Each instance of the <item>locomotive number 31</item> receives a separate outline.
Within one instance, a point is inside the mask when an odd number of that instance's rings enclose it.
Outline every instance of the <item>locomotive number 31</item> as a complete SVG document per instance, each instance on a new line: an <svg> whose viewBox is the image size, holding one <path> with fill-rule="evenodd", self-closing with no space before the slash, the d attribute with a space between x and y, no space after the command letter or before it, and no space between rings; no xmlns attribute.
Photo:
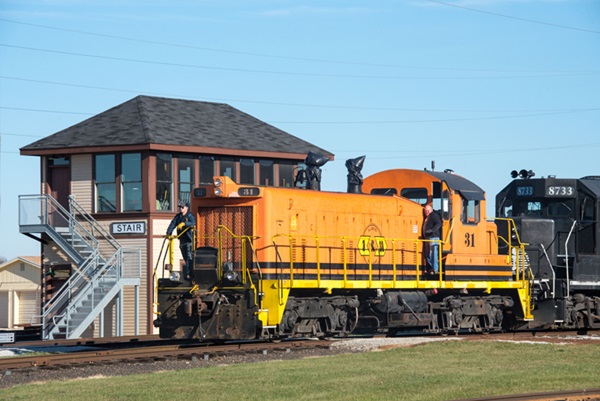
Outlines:
<svg viewBox="0 0 600 401"><path fill-rule="evenodd" d="M475 247L475 234L473 233L465 233L465 245L468 247Z"/></svg>

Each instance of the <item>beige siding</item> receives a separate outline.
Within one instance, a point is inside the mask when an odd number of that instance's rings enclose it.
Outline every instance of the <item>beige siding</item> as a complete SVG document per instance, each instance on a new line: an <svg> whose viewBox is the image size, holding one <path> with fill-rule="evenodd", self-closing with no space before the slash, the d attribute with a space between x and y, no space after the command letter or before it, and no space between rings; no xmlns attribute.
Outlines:
<svg viewBox="0 0 600 401"><path fill-rule="evenodd" d="M40 285L40 269L25 262L17 262L0 270L0 285L2 289L23 290L29 289L32 290L36 290Z"/></svg>
<svg viewBox="0 0 600 401"><path fill-rule="evenodd" d="M146 236L124 239L117 239L124 248L131 249L141 249L141 268L140 285L138 291L138 304L139 334L146 334L146 323L148 318L147 307L151 302L151 298L148 293L151 292L153 284L147 282L148 273L148 269L152 270L148 265L147 245ZM135 335L135 289L131 285L125 288L123 299L124 323L123 331L124 335ZM134 254L129 257L133 258Z"/></svg>
<svg viewBox="0 0 600 401"><path fill-rule="evenodd" d="M164 264L168 263L168 243L163 236L164 236L172 218L168 219L157 219L153 220L154 234L161 237L154 237L152 241L153 255L152 266L157 266L158 262L157 276L164 277L168 276L168 272L163 275L163 268ZM177 239L173 240L174 252L174 271L180 271L183 263L183 259L179 247L179 243Z"/></svg>
<svg viewBox="0 0 600 401"><path fill-rule="evenodd" d="M91 213L93 209L92 172L92 154L84 154L82 155L75 155L71 156L71 194L75 199L77 203L87 211Z"/></svg>
<svg viewBox="0 0 600 401"><path fill-rule="evenodd" d="M32 316L39 315L40 305L40 268L17 257L16 259L4 265L0 271L0 328L6 328L10 329L17 328L23 325L28 325L32 323Z"/></svg>
<svg viewBox="0 0 600 401"><path fill-rule="evenodd" d="M141 266L139 274L140 284L138 291L138 334L147 334L146 330L148 317L147 308L151 301L148 295L152 288L147 279L148 275L148 266L147 243L147 236L133 236L127 237L115 236L116 241L126 250L140 250ZM125 288L123 298L123 335L135 335L135 320L136 316L135 305L135 288L129 286ZM116 326L116 308L114 300L107 307L104 312L104 335L107 336L115 334ZM114 249L105 241L100 241L100 248L101 254L107 259L113 255ZM108 232L110 232L110 225L115 222L121 222L124 220L107 220L97 222ZM132 261L137 261L137 254L132 254L126 253L125 257ZM99 335L98 320L96 318L94 335ZM148 228L148 220L140 219L135 219L135 221L144 221ZM132 266L128 262L127 267Z"/></svg>
<svg viewBox="0 0 600 401"><path fill-rule="evenodd" d="M166 231L170 223L174 217L175 216L174 214L167 219L154 219L153 222L153 227L154 235L163 236L166 234Z"/></svg>

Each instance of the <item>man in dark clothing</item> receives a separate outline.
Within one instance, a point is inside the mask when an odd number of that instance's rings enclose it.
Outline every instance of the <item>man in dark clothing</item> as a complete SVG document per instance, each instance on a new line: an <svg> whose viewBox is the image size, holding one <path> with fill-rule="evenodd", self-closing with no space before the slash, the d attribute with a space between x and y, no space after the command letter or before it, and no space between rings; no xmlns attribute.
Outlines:
<svg viewBox="0 0 600 401"><path fill-rule="evenodd" d="M429 240L424 243L423 251L427 262L427 271L431 273L437 274L439 265L438 260L438 255L439 251L438 248L441 235L442 221L438 213L434 212L432 207L430 204L426 204L423 209L424 219L422 230L423 239Z"/></svg>
<svg viewBox="0 0 600 401"><path fill-rule="evenodd" d="M192 272L193 256L192 250L194 239L194 231L196 224L196 220L193 214L189 212L189 203L186 201L179 201L179 212L173 219L168 227L166 235L169 236L175 228L177 228L180 242L180 250L185 262L184 271L184 278L189 281L191 281Z"/></svg>

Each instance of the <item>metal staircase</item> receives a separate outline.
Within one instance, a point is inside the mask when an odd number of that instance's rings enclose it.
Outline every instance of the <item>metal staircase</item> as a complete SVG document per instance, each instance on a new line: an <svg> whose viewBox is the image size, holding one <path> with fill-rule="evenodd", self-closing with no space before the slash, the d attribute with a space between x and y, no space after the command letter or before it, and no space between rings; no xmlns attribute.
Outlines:
<svg viewBox="0 0 600 401"><path fill-rule="evenodd" d="M104 310L114 299L116 303L115 328L115 335L123 335L123 309L122 305L123 291L126 286L134 286L136 297L135 311L138 310L138 299L141 271L141 250L137 249L129 250L125 249L88 213L70 196L68 211L49 195L24 195L19 197L19 216L20 232L37 240L42 240L33 234L46 234L72 262L72 273L69 278L56 294L44 304L41 316L42 334L43 339L71 338L79 338L96 318L100 316L100 335L103 336L103 324ZM139 324L138 316L136 312L135 332L137 336Z"/></svg>

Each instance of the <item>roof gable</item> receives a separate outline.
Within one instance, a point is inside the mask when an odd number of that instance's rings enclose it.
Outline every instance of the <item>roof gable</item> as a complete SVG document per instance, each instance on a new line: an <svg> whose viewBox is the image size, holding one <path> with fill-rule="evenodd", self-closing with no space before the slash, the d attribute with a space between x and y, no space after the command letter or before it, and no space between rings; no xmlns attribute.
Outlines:
<svg viewBox="0 0 600 401"><path fill-rule="evenodd" d="M11 268L18 266L22 261L27 266L39 269L41 268L41 257L37 256L20 256L22 257L17 257L0 264L0 270Z"/></svg>

